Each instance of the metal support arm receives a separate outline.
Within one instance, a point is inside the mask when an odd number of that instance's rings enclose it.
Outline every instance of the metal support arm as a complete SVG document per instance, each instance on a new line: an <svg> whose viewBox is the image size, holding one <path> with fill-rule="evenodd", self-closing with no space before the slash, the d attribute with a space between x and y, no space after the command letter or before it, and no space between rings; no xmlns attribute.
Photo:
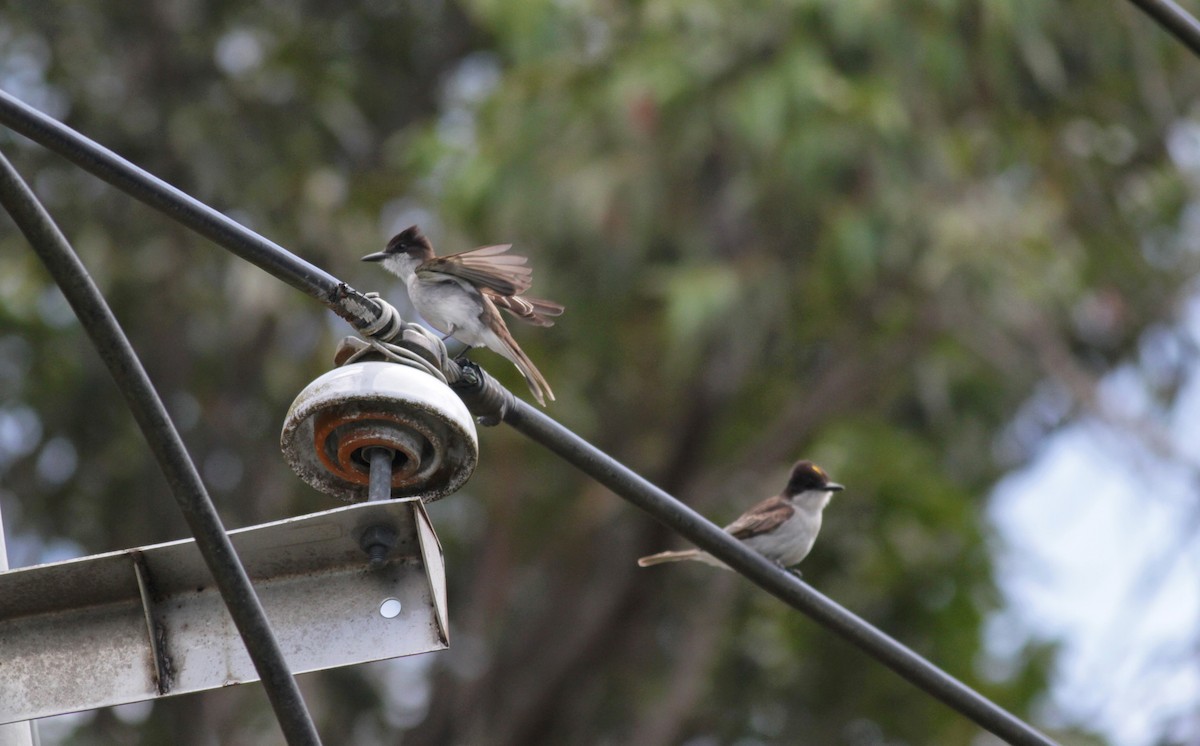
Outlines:
<svg viewBox="0 0 1200 746"><path fill-rule="evenodd" d="M42 260L79 319L111 373L163 471L180 508L215 579L279 719L289 744L320 744L318 734L261 605L180 436L132 346L87 271L39 201L5 157L0 154L0 200Z"/></svg>
<svg viewBox="0 0 1200 746"><path fill-rule="evenodd" d="M502 420L555 453L788 604L805 613L973 721L1012 744L1045 746L1053 741L871 625L749 549L698 514L533 407L517 399L485 373L469 373L455 389L475 414L491 425ZM234 222L81 135L0 91L0 122L68 158L81 167L325 303L360 330L370 325L385 313L378 304L310 264Z"/></svg>
<svg viewBox="0 0 1200 746"><path fill-rule="evenodd" d="M193 539L97 555L0 573L0 723L221 688L259 679ZM232 531L229 535L274 622L274 632L294 671L306 672L446 649L447 645L445 569L438 542L419 496L352 505ZM372 571L360 546L366 533L381 527L391 532L389 550Z"/></svg>

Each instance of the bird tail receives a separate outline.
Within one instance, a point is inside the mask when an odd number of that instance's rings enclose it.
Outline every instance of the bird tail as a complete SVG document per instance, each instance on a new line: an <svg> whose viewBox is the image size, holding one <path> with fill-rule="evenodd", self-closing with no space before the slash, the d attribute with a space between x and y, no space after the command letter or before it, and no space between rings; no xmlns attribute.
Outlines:
<svg viewBox="0 0 1200 746"><path fill-rule="evenodd" d="M667 551L644 557L638 559L637 564L641 567L647 567L663 563L690 560L699 560L703 561L703 553L697 549L687 549L689 550Z"/></svg>
<svg viewBox="0 0 1200 746"><path fill-rule="evenodd" d="M564 305L543 299L518 295L508 296L489 294L495 304L509 313L522 322L542 327L550 327L555 323L551 317L561 316L564 311Z"/></svg>
<svg viewBox="0 0 1200 746"><path fill-rule="evenodd" d="M546 406L546 399L554 401L555 397L548 383L531 360L517 344L509 331L501 323L501 328L496 331L503 348L498 351L513 363L522 374L527 384L535 398L542 407Z"/></svg>

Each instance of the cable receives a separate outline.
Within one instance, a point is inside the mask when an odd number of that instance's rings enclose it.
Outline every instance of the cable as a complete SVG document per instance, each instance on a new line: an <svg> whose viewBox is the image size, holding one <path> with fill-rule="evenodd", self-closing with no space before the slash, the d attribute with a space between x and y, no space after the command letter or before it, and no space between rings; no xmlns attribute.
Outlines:
<svg viewBox="0 0 1200 746"><path fill-rule="evenodd" d="M378 304L326 272L240 224L54 119L32 108L4 91L0 91L0 123L63 156L80 167L298 289L319 300L356 328L363 328L375 322L382 312Z"/></svg>
<svg viewBox="0 0 1200 746"><path fill-rule="evenodd" d="M1171 0L1130 0L1191 50L1196 55L1200 56L1200 22Z"/></svg>
<svg viewBox="0 0 1200 746"><path fill-rule="evenodd" d="M737 572L879 660L906 679L1011 744L1045 746L1054 742L889 636L738 542L712 523L541 412L517 398L476 365L463 365L461 380L454 381L453 371L443 359L443 373L471 410L486 424L506 423L553 452L721 560ZM359 330L386 326L385 311L379 303L216 212L81 135L0 91L0 121L126 192L327 304ZM1169 2L1133 1L1167 7Z"/></svg>
<svg viewBox="0 0 1200 746"><path fill-rule="evenodd" d="M883 632L744 545L711 522L528 403L513 396L490 375L474 364L464 367L464 376L455 388L474 415L502 421L554 453L722 561L731 568L792 607L800 611L897 672L912 683L1006 741L1019 746L1055 746L1050 739ZM485 409L488 403L497 405L490 413Z"/></svg>
<svg viewBox="0 0 1200 746"><path fill-rule="evenodd" d="M444 384L455 383L460 376L459 366L449 358L444 342L440 337L421 325L404 321L394 307L374 292L368 292L365 297L377 303L381 309L381 315L375 322L359 331L365 341L365 346L359 347L355 338L348 338L341 344L356 347L354 351L347 350L345 355L335 355L335 360L340 366L371 357L415 368L432 376Z"/></svg>
<svg viewBox="0 0 1200 746"><path fill-rule="evenodd" d="M249 654L289 744L293 746L321 744L317 731L252 585L230 541L183 442L132 347L97 287L57 226L8 160L0 153L0 202L13 218L64 294L115 380L160 465Z"/></svg>
<svg viewBox="0 0 1200 746"><path fill-rule="evenodd" d="M1053 746L1053 741L881 631L752 550L708 520L527 403L517 398L503 419L507 424L550 450L725 563L735 571L879 660L914 684L1009 743L1020 745Z"/></svg>

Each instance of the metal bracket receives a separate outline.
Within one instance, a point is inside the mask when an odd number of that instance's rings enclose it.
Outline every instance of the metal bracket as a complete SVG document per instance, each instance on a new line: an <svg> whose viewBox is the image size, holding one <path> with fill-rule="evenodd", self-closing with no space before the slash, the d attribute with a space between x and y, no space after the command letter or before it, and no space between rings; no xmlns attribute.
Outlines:
<svg viewBox="0 0 1200 746"><path fill-rule="evenodd" d="M0 573L0 724L255 681L259 678L193 540L184 540ZM230 537L254 584L292 671L305 672L448 648L444 565L440 546L419 497L364 503L229 532ZM398 542L378 568L372 568L358 543L363 532L378 525L395 529Z"/></svg>

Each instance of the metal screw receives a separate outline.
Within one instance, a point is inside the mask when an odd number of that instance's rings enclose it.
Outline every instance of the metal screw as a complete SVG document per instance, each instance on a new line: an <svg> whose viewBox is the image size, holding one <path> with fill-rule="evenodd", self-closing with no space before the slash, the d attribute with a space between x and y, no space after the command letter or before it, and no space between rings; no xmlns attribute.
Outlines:
<svg viewBox="0 0 1200 746"><path fill-rule="evenodd" d="M367 528L360 539L359 544L363 551L368 555L371 568L378 569L386 563L388 555L395 546L397 539L397 534L394 528L385 524L377 524Z"/></svg>

